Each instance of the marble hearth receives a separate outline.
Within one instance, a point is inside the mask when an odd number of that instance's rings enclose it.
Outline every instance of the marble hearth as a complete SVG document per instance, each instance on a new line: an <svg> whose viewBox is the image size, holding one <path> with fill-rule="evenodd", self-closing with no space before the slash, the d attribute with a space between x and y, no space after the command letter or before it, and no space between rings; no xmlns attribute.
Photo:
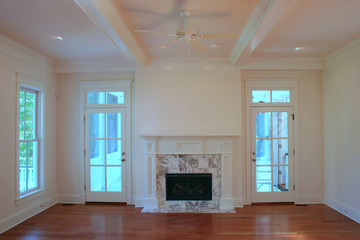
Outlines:
<svg viewBox="0 0 360 240"><path fill-rule="evenodd" d="M145 142L145 157L147 186L147 195L144 200L144 207L143 212L235 212L233 203L231 182L232 180L231 172L232 158L232 136L155 136L143 135ZM192 201L188 200L182 201L166 201L165 175L168 173L212 173L212 201Z"/></svg>

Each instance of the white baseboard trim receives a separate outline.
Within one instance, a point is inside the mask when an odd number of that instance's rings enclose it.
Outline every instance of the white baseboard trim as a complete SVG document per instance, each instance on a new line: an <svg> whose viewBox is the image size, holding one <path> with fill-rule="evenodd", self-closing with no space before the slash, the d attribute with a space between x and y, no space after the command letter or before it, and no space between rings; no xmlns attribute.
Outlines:
<svg viewBox="0 0 360 240"><path fill-rule="evenodd" d="M144 207L143 200L143 198L135 198L134 203L135 203L135 207Z"/></svg>
<svg viewBox="0 0 360 240"><path fill-rule="evenodd" d="M58 203L76 204L81 204L84 203L80 200L82 200L82 196L79 194L64 194L62 195L58 195L57 199Z"/></svg>
<svg viewBox="0 0 360 240"><path fill-rule="evenodd" d="M243 198L234 198L234 207L240 208L244 207L244 202Z"/></svg>
<svg viewBox="0 0 360 240"><path fill-rule="evenodd" d="M57 199L56 196L54 196L39 201L36 203L16 213L1 220L0 221L0 234L6 231L24 221L41 212L49 208L57 203Z"/></svg>
<svg viewBox="0 0 360 240"><path fill-rule="evenodd" d="M346 216L360 224L360 211L353 208L343 203L329 197L325 196L324 201L325 204L335 210Z"/></svg>
<svg viewBox="0 0 360 240"><path fill-rule="evenodd" d="M294 203L299 204L323 204L324 202L324 200L323 195L317 194L299 194L299 195L296 202Z"/></svg>

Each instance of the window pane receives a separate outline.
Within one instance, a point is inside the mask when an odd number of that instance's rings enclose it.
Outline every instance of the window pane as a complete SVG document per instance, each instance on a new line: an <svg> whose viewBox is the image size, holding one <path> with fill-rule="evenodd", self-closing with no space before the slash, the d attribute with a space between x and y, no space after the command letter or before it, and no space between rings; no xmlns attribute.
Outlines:
<svg viewBox="0 0 360 240"><path fill-rule="evenodd" d="M274 112L272 113L273 119L273 137L288 137L288 113L286 112Z"/></svg>
<svg viewBox="0 0 360 240"><path fill-rule="evenodd" d="M257 192L271 192L271 187L272 183L271 178L271 166L262 166L260 167L256 167L256 180Z"/></svg>
<svg viewBox="0 0 360 240"><path fill-rule="evenodd" d="M87 103L90 104L105 104L105 92L88 92L87 95Z"/></svg>
<svg viewBox="0 0 360 240"><path fill-rule="evenodd" d="M99 166L93 167L93 165L90 169L90 179L91 191L100 191L104 192L105 190L105 167L97 167Z"/></svg>
<svg viewBox="0 0 360 240"><path fill-rule="evenodd" d="M121 113L108 113L106 114L107 128L107 138L121 138Z"/></svg>
<svg viewBox="0 0 360 240"><path fill-rule="evenodd" d="M107 164L110 165L121 165L121 140L107 140Z"/></svg>
<svg viewBox="0 0 360 240"><path fill-rule="evenodd" d="M266 91L262 90L264 91L252 91L252 102L255 103L263 102L265 103L270 102L270 91Z"/></svg>
<svg viewBox="0 0 360 240"><path fill-rule="evenodd" d="M26 120L25 123L25 139L28 140L35 139L36 123L36 94L28 92L26 92L26 101L25 106L26 104L25 115Z"/></svg>
<svg viewBox="0 0 360 240"><path fill-rule="evenodd" d="M104 165L105 163L105 140L90 140L90 164L93 165Z"/></svg>
<svg viewBox="0 0 360 240"><path fill-rule="evenodd" d="M27 153L27 143L25 142L20 142L19 145L19 189L20 193L25 191L27 190L27 186L26 182L27 174L26 169L27 161L26 157Z"/></svg>
<svg viewBox="0 0 360 240"><path fill-rule="evenodd" d="M256 139L256 164L259 165L267 165L271 164L271 140L267 139Z"/></svg>
<svg viewBox="0 0 360 240"><path fill-rule="evenodd" d="M107 98L106 101L107 104L124 104L124 92L107 92L106 95Z"/></svg>
<svg viewBox="0 0 360 240"><path fill-rule="evenodd" d="M288 90L277 90L275 91L276 90L272 91L272 102L290 102L290 91Z"/></svg>
<svg viewBox="0 0 360 240"><path fill-rule="evenodd" d="M90 116L90 138L104 138L105 136L105 114L103 113L91 113Z"/></svg>
<svg viewBox="0 0 360 240"><path fill-rule="evenodd" d="M274 183L273 190L275 192L279 192L288 191L288 167L286 166L281 166L277 167L273 167L273 179Z"/></svg>
<svg viewBox="0 0 360 240"><path fill-rule="evenodd" d="M122 190L121 171L121 167L107 167L107 191L111 192L114 191L121 192Z"/></svg>
<svg viewBox="0 0 360 240"><path fill-rule="evenodd" d="M38 181L37 174L38 166L37 162L38 156L38 146L37 142L29 142L28 145L28 175L27 173L28 181L28 189L32 189L37 187L38 185Z"/></svg>
<svg viewBox="0 0 360 240"><path fill-rule="evenodd" d="M288 139L274 139L273 142L273 164L288 164Z"/></svg>
<svg viewBox="0 0 360 240"><path fill-rule="evenodd" d="M272 135L270 135L271 127L271 112L257 112L256 115L256 138L268 138Z"/></svg>
<svg viewBox="0 0 360 240"><path fill-rule="evenodd" d="M20 91L19 106L19 138L20 140L24 140L25 128L25 123L24 125L25 119L25 93L24 91Z"/></svg>

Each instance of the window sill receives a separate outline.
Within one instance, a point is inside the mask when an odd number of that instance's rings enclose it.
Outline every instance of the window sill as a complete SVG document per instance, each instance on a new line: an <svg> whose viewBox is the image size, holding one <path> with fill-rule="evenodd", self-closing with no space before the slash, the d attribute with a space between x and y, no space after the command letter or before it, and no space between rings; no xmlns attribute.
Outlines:
<svg viewBox="0 0 360 240"><path fill-rule="evenodd" d="M27 202L37 198L45 194L45 192L46 188L41 188L36 190L21 196L15 200L16 204L16 206L19 206Z"/></svg>

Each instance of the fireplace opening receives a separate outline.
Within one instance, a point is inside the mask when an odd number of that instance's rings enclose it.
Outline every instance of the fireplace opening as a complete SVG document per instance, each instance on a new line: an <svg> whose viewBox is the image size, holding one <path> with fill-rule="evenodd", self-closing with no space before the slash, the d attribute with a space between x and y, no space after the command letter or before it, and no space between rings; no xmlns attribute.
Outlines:
<svg viewBox="0 0 360 240"><path fill-rule="evenodd" d="M212 174L205 173L203 174L184 174L179 173L175 174L166 174L166 200L169 201L194 200L212 200Z"/></svg>

